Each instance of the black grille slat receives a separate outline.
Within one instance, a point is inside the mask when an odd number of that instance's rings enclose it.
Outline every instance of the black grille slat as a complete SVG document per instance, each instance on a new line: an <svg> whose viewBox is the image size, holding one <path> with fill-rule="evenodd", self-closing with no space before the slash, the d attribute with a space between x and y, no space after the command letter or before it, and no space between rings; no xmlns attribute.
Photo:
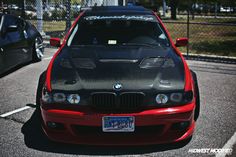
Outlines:
<svg viewBox="0 0 236 157"><path fill-rule="evenodd" d="M143 104L144 98L144 94L142 93L122 93L119 95L114 94L116 93L96 93L92 94L92 106L96 108L96 109L109 110L136 110L140 108Z"/></svg>
<svg viewBox="0 0 236 157"><path fill-rule="evenodd" d="M121 104L119 104L123 107L128 108L136 108L140 107L143 103L143 98L144 98L143 94L137 93L126 93L128 94L123 94L120 96Z"/></svg>
<svg viewBox="0 0 236 157"><path fill-rule="evenodd" d="M92 104L94 107L101 108L108 108L110 106L114 106L115 104L115 95L111 93L101 93L97 94L93 94L92 97Z"/></svg>

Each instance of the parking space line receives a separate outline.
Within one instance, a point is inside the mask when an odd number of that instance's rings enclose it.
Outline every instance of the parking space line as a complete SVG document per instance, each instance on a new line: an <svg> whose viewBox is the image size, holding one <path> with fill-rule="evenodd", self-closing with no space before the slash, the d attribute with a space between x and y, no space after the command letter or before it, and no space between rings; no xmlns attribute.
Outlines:
<svg viewBox="0 0 236 157"><path fill-rule="evenodd" d="M233 146L236 142L236 132L234 132L234 134L227 142L223 147L222 149L233 149ZM220 153L216 154L216 157L224 157L228 154L225 152L224 153Z"/></svg>
<svg viewBox="0 0 236 157"><path fill-rule="evenodd" d="M30 106L26 106L21 108L5 113L1 115L0 116L1 117L3 118L11 115L17 113L28 109L31 108Z"/></svg>

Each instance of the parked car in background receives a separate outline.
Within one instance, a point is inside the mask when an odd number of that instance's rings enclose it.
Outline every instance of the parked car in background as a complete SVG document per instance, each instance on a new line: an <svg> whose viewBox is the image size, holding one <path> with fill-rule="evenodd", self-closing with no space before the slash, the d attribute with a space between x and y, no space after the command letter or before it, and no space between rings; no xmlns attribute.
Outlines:
<svg viewBox="0 0 236 157"><path fill-rule="evenodd" d="M24 63L31 61L39 61L42 59L44 52L43 41L42 37L35 27L30 23L21 18L17 17L13 15L4 14L0 14L0 74L1 74L18 65Z"/></svg>
<svg viewBox="0 0 236 157"><path fill-rule="evenodd" d="M18 16L22 15L21 14L21 10L23 9L16 4L9 4L7 7L7 13L10 14Z"/></svg>
<svg viewBox="0 0 236 157"><path fill-rule="evenodd" d="M1 4L0 2L0 13L7 13L7 5L5 4Z"/></svg>
<svg viewBox="0 0 236 157"><path fill-rule="evenodd" d="M221 6L220 8L220 12L224 12L227 13L235 11L234 10L234 8L232 7L225 7Z"/></svg>

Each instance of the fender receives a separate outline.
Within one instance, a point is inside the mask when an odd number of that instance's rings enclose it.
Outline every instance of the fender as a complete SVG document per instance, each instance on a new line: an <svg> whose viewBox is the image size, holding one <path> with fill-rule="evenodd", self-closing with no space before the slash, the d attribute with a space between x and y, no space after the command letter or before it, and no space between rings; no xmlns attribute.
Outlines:
<svg viewBox="0 0 236 157"><path fill-rule="evenodd" d="M46 82L45 80L46 89L50 92L52 91L51 84L51 72L53 65L54 61L57 56L61 51L66 44L67 40L73 29L78 21L83 15L85 11L83 11L76 19L72 25L72 26L69 30L66 36L63 41L62 45L53 56L48 66L46 74Z"/></svg>

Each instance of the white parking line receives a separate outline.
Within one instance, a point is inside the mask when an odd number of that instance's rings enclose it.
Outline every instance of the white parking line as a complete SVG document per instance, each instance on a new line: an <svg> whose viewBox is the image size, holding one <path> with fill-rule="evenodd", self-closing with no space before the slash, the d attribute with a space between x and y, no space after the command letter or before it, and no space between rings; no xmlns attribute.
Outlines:
<svg viewBox="0 0 236 157"><path fill-rule="evenodd" d="M222 149L233 149L233 146L236 142L236 131L234 134L227 142L223 147ZM224 153L220 153L216 154L216 157L225 157L227 154L227 152L222 152Z"/></svg>
<svg viewBox="0 0 236 157"><path fill-rule="evenodd" d="M26 106L21 108L5 113L1 115L0 116L1 117L3 118L9 116L18 112L24 111L25 110L31 108L30 106Z"/></svg>
<svg viewBox="0 0 236 157"><path fill-rule="evenodd" d="M46 57L48 58L43 58L43 60L49 60L53 58L51 57Z"/></svg>

